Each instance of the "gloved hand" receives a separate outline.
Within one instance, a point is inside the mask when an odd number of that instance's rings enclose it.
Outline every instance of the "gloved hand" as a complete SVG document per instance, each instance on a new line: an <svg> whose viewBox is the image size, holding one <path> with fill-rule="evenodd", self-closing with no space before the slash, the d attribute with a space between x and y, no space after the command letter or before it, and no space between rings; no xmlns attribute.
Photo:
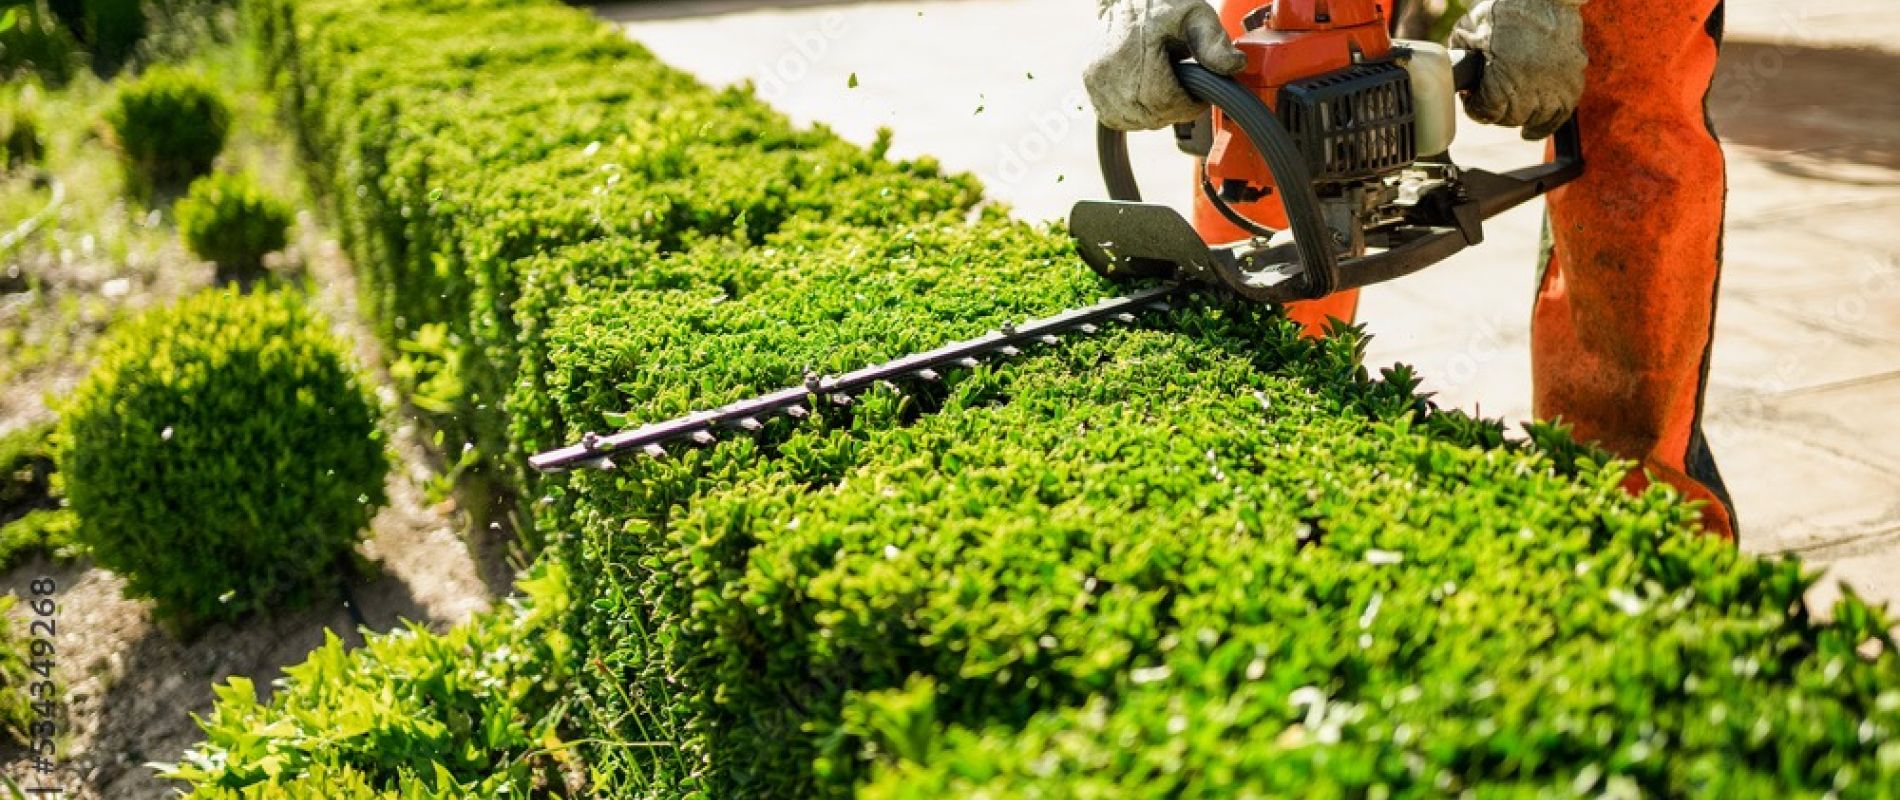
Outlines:
<svg viewBox="0 0 1900 800"><path fill-rule="evenodd" d="M1486 59L1484 76L1477 90L1464 95L1465 110L1478 122L1522 128L1525 140L1538 140L1548 137L1570 117L1581 97L1588 58L1582 44L1583 25L1579 8L1586 0L1483 0L1461 19L1450 38L1450 47L1482 51Z"/></svg>
<svg viewBox="0 0 1900 800"><path fill-rule="evenodd" d="M1228 76L1245 67L1245 58L1222 27L1218 14L1205 0L1102 0L1101 14L1107 34L1097 57L1084 71L1083 80L1102 124L1121 130L1147 130L1193 120L1207 105L1192 98L1173 76L1172 63L1179 58L1192 55L1203 67Z"/></svg>

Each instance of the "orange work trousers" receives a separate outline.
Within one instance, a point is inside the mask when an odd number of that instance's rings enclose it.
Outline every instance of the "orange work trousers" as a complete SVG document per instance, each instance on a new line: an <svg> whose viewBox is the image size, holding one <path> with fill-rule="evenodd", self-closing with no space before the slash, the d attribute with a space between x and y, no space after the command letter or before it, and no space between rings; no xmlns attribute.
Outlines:
<svg viewBox="0 0 1900 800"><path fill-rule="evenodd" d="M1732 540L1736 534L1733 506L1700 428L1719 276L1726 179L1724 158L1705 110L1724 25L1722 0L1592 0L1582 6L1589 65L1578 115L1586 169L1581 178L1549 195L1546 244L1532 317L1533 413L1539 419L1560 419L1573 427L1576 437L1641 464L1626 480L1626 489L1637 491L1661 479L1692 499L1704 501L1703 524L1709 532ZM1356 289L1289 306L1288 314L1312 335L1321 334L1330 317L1351 322L1357 309ZM1197 194L1192 222L1209 242L1236 240L1245 236ZM1220 0L1221 16L1231 35L1241 34L1241 18L1263 0Z"/></svg>

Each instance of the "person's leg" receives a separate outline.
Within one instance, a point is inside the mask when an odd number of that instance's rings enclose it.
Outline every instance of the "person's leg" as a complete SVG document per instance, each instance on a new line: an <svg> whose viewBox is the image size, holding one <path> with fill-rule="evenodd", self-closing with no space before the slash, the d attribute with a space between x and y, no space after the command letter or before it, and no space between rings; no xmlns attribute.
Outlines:
<svg viewBox="0 0 1900 800"><path fill-rule="evenodd" d="M1578 118L1586 167L1582 177L1551 195L1549 241L1532 322L1534 414L1571 423L1578 438L1642 463L1627 484L1636 491L1653 479L1669 482L1689 497L1709 502L1703 516L1708 531L1732 539L1736 533L1732 505L1700 428L1714 320L1726 186L1724 158L1704 109L1721 37L1722 7L1720 0L1592 0L1583 7L1590 64Z"/></svg>
<svg viewBox="0 0 1900 800"><path fill-rule="evenodd" d="M1331 318L1351 323L1355 316L1359 290L1354 289L1336 293L1316 300L1292 303L1286 309L1289 317L1302 326L1306 335L1316 338L1324 334ZM1196 231L1209 243L1233 242L1248 237L1247 233L1220 215L1198 189L1194 193L1191 220ZM1244 31L1242 20L1247 13L1264 4L1265 0L1220 0L1217 4L1223 24L1230 36L1239 37ZM1278 214L1269 215L1261 214L1262 221L1272 222ZM1200 179L1198 172L1192 178L1197 187ZM1262 201L1263 206L1278 200Z"/></svg>

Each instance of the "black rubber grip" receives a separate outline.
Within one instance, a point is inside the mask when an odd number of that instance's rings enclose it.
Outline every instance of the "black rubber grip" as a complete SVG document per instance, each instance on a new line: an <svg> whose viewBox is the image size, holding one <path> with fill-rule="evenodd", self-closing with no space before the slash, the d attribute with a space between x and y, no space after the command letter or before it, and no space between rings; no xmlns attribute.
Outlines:
<svg viewBox="0 0 1900 800"><path fill-rule="evenodd" d="M1141 196L1137 182L1133 174L1124 132L1098 124L1097 139L1098 160L1110 199L1128 202L1141 202Z"/></svg>
<svg viewBox="0 0 1900 800"><path fill-rule="evenodd" d="M1456 90L1462 92L1475 90L1482 79L1485 68L1485 58L1481 52L1475 50L1453 49L1450 53L1452 63L1453 83Z"/></svg>
<svg viewBox="0 0 1900 800"><path fill-rule="evenodd" d="M1337 282L1337 258L1331 234L1322 219L1310 172L1302 153L1268 106L1256 95L1229 77L1225 77L1192 62L1178 62L1173 66L1177 79L1192 97L1215 106L1234 122L1266 161L1287 216L1299 256L1305 296L1316 298L1332 293ZM1098 155L1111 199L1138 203L1140 194L1129 161L1124 132L1102 126L1098 128Z"/></svg>
<svg viewBox="0 0 1900 800"><path fill-rule="evenodd" d="M1302 267L1302 279L1310 296L1316 298L1332 293L1337 279L1337 259L1330 232L1323 221L1310 172L1302 152L1274 114L1258 96L1235 81L1192 63L1176 63L1175 74L1190 94L1217 107L1240 127L1256 150L1263 156L1272 174L1292 231Z"/></svg>

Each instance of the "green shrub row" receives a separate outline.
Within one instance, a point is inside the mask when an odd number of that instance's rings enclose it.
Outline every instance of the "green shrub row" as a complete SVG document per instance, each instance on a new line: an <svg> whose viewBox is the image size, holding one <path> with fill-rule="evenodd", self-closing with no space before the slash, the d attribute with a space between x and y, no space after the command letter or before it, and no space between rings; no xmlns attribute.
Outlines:
<svg viewBox="0 0 1900 800"><path fill-rule="evenodd" d="M1751 559L1693 534L1693 513L1664 488L1632 499L1617 489L1619 472L1549 427L1510 445L1497 426L1431 410L1404 369L1375 381L1359 368L1356 334L1313 344L1264 311L1210 303L927 386L880 392L798 429L774 421L759 436L555 481L534 481L508 465L581 432L658 418L788 384L808 369L834 373L1112 292L1077 262L1062 234L975 210L976 187L924 164L894 164L818 130L798 131L742 90L707 90L583 14L538 0L262 0L248 11L344 236L413 401L493 458L492 478L521 492L574 593L570 740L583 742L591 794L614 796L810 797L873 794L1100 796L1441 793L1469 787L1535 791L1602 786L1718 797L1731 786L1873 797L1900 777L1894 742L1898 661L1855 654L1885 623L1851 598L1820 624L1799 599L1809 580L1794 562Z"/></svg>
<svg viewBox="0 0 1900 800"><path fill-rule="evenodd" d="M335 208L342 238L365 275L375 320L393 349L406 355L410 395L442 413L437 422L508 464L518 463L501 404L518 376L520 330L511 307L521 292L518 262L574 244L610 239L671 250L707 239L756 241L793 218L885 225L968 208L977 190L968 179L939 177L931 163L893 164L822 131L798 131L742 91L710 92L584 14L552 3L434 1L425 3L260 3L248 8L250 28L269 43L265 54L314 161L315 181Z"/></svg>

